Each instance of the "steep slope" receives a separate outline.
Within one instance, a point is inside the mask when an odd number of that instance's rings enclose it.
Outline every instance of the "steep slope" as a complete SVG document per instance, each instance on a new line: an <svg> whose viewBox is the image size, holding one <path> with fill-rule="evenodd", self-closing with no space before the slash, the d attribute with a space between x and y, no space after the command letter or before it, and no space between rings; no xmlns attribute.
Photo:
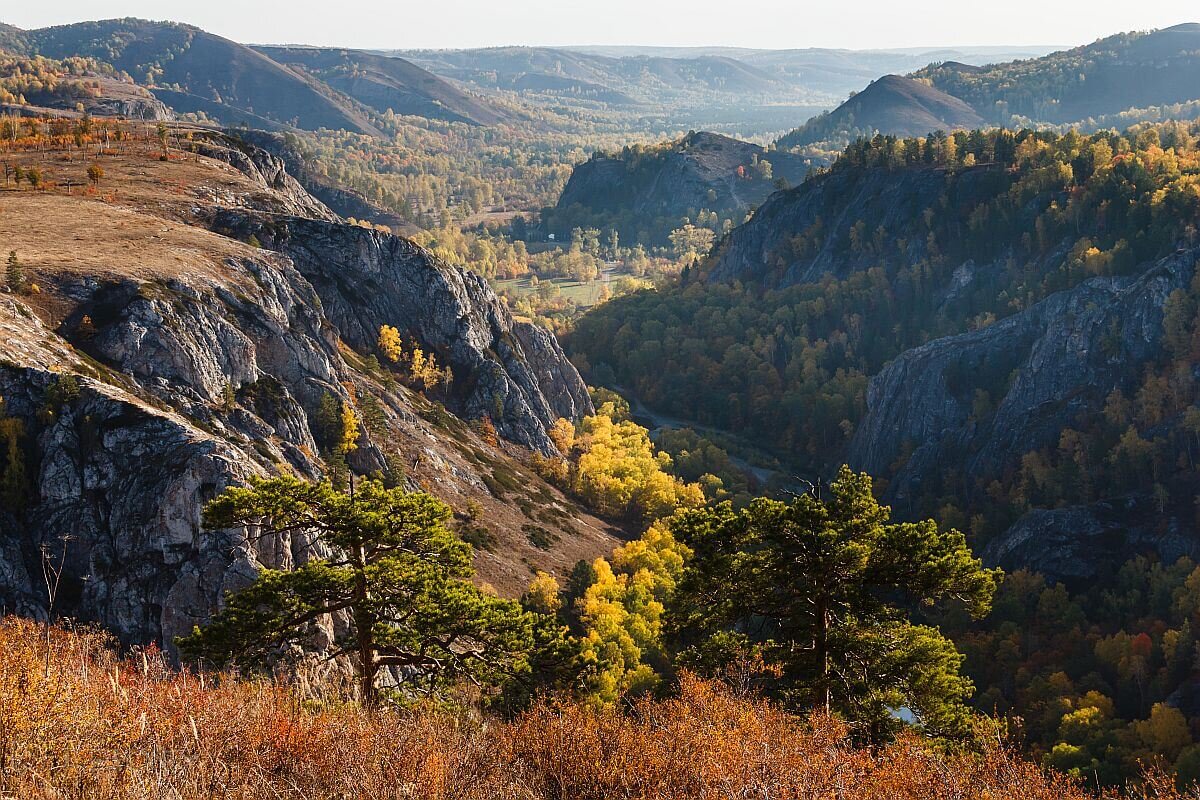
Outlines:
<svg viewBox="0 0 1200 800"><path fill-rule="evenodd" d="M886 75L873 82L832 111L812 119L803 126L779 139L778 146L783 149L805 146L819 141L838 140L848 141L861 136L870 136L878 133L903 137L922 136L936 130L950 131L977 127L983 124L983 118L963 101L924 83L897 75Z"/></svg>
<svg viewBox="0 0 1200 800"><path fill-rule="evenodd" d="M633 147L613 155L600 153L575 168L554 209L545 214L545 223L550 231L565 237L576 226L616 227L628 243L650 237L644 244L665 244L666 233L704 208L740 222L747 211L771 194L780 180L792 185L802 180L809 166L807 161L787 153L769 152L760 146L716 134L701 132L655 147Z"/></svg>
<svg viewBox="0 0 1200 800"><path fill-rule="evenodd" d="M258 46L254 48L278 63L302 69L340 92L381 113L391 110L396 114L490 125L506 120L507 115L484 100L471 96L447 81L401 58L383 56L363 51L327 48Z"/></svg>
<svg viewBox="0 0 1200 800"><path fill-rule="evenodd" d="M1192 500L1200 491L1196 476L1197 375L1200 281L1194 280L1200 200L1191 187L1200 171L1199 127L1165 124L1125 134L974 132L910 143L884 138L852 144L833 167L792 190L775 194L680 285L618 299L582 317L567 340L568 350L600 382L619 386L660 414L736 433L792 462L793 475L824 475L844 461L874 474L886 499L906 518L933 516L973 532L974 544L1007 567L1033 566L1053 577L1100 577L1139 552L1156 552L1164 558L1200 551Z"/></svg>
<svg viewBox="0 0 1200 800"><path fill-rule="evenodd" d="M1200 24L1189 23L1154 31L1120 34L1083 46L1036 58L967 69L956 63L935 64L913 75L931 82L933 86L968 103L991 124L1010 124L1014 117L1059 124L1085 121L1133 109L1176 104L1200 99Z"/></svg>
<svg viewBox="0 0 1200 800"><path fill-rule="evenodd" d="M476 543L479 575L508 594L521 592L533 564L564 575L576 560L606 552L613 542L605 526L577 509L520 462L523 449L492 442L436 403L373 370L363 358L382 319L456 369L456 390L443 398L462 413L492 414L498 431L533 448L552 449L544 428L555 418L591 411L584 387L548 332L514 323L482 281L443 264L405 240L347 225L301 189L276 157L236 139L191 129L173 129L174 158L166 163L133 132L103 158L105 195L5 189L0 234L17 254L35 293L0 293L2 437L14 433L19 460L0 464L7 492L0 504L0 604L35 615L46 606L38 571L43 550L65 565L57 611L105 625L126 642L169 641L207 616L226 590L243 586L259 566L288 566L307 557L304 539L247 541L232 532L200 530L200 508L222 488L252 475L283 471L315 479L327 474L320 409L327 403L354 404L363 420L350 468L435 492L459 511L461 530ZM59 185L85 161L49 163ZM535 546L527 532L533 525L548 532ZM33 151L12 156L35 163L41 156Z"/></svg>
<svg viewBox="0 0 1200 800"><path fill-rule="evenodd" d="M98 59L130 74L136 81L163 89L163 98L178 112L204 111L219 120L231 124L242 121L242 114L252 114L279 124L307 129L328 128L371 134L379 132L364 113L349 100L301 72L289 69L252 49L188 25L133 19L118 19L67 25L26 32L26 36L37 52L56 59L79 55Z"/></svg>
<svg viewBox="0 0 1200 800"><path fill-rule="evenodd" d="M964 225L973 208L1007 190L1013 182L1012 174L990 165L950 173L938 168L916 168L896 171L839 169L814 178L789 191L776 194L760 207L751 221L733 231L704 270L711 281L752 281L764 287L779 288L819 281L825 273L841 278L892 259L895 264L916 262L926 255L924 210L941 207L945 219ZM874 248L858 246L850 240L853 227L862 223L864 233L874 234L880 228L903 242L906 250L880 255Z"/></svg>
<svg viewBox="0 0 1200 800"><path fill-rule="evenodd" d="M1128 390L1130 380L1163 356L1164 310L1171 293L1186 289L1195 275L1200 250L1193 248L1157 261L1135 277L1097 278L1051 296L1025 311L977 331L940 339L903 353L870 381L866 413L847 452L850 465L878 475L890 474L888 497L902 508L945 471L956 471L965 487L986 487L1019 464L1022 456L1059 443L1063 431L1101 413L1114 390ZM1167 561L1200 553L1200 540L1192 529L1182 536L1177 518L1163 528L1152 523L1151 502L1123 501L1127 513L1116 513L1112 503L1101 504L1104 510L1035 511L989 545L988 558L1009 569L1033 568L1055 577L1090 578L1123 561L1132 552L1155 550ZM990 396L995 409L981 415L977 405L980 391ZM1083 521L1098 515L1109 518L1107 524Z"/></svg>

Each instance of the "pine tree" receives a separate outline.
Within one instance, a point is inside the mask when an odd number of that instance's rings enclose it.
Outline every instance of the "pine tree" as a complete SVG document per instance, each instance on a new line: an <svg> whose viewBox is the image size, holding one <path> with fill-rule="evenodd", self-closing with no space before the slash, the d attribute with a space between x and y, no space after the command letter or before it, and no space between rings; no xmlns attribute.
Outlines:
<svg viewBox="0 0 1200 800"><path fill-rule="evenodd" d="M751 654L760 658L779 676L770 683L774 694L795 707L835 712L857 724L865 736L878 741L899 725L895 711L902 708L911 711L928 733L965 734L970 716L963 702L973 692L971 682L959 674L962 657L937 628L910 621L910 608L956 601L977 618L988 612L1000 573L982 568L957 530L940 531L935 522L889 523L890 510L875 501L869 476L843 468L825 499L805 494L788 503L761 499L736 512L729 503L688 512L671 524L674 536L693 551L676 596L671 618L680 644L686 647L681 662L696 669L719 671L730 658Z"/></svg>
<svg viewBox="0 0 1200 800"><path fill-rule="evenodd" d="M261 536L285 535L306 537L315 556L292 571L263 570L249 587L228 597L224 608L207 625L176 641L185 657L223 668L235 661L244 666L265 665L280 648L305 642L312 634L314 624L332 614L344 617L331 656L348 656L355 664L362 702L373 705L378 699L377 678L388 667L406 695L433 695L464 680L491 687L530 677L530 658L540 620L513 601L490 596L472 583L472 549L445 527L452 511L431 495L386 488L377 480L363 480L352 497L326 484L313 485L287 476L252 480L249 488L231 487L205 508L204 523L212 529L246 528Z"/></svg>
<svg viewBox="0 0 1200 800"><path fill-rule="evenodd" d="M19 292L25 291L25 279L24 272L15 251L10 251L6 265L6 283L11 292Z"/></svg>

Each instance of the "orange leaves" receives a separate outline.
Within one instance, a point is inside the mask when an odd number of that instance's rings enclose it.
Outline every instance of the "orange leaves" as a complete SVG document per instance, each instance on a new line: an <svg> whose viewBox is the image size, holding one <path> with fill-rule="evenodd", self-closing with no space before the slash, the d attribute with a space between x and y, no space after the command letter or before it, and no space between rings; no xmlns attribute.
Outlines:
<svg viewBox="0 0 1200 800"><path fill-rule="evenodd" d="M625 711L598 711L576 701L539 705L514 720L480 719L477 714L433 709L366 713L351 705L305 701L283 686L224 677L215 682L172 671L159 653L149 650L118 662L101 634L52 631L50 677L43 676L44 641L36 624L10 618L0 623L0 795L16 797L74 797L107 800L153 797L198 798L277 798L520 800L639 798L646 800L715 800L733 797L880 800L933 800L943 798L1003 800L1084 800L1086 793L997 747L978 755L942 755L914 736L875 752L853 747L842 724L825 717L803 719L715 684L684 677L676 698L643 701ZM1158 782L1157 800L1182 799L1165 780Z"/></svg>

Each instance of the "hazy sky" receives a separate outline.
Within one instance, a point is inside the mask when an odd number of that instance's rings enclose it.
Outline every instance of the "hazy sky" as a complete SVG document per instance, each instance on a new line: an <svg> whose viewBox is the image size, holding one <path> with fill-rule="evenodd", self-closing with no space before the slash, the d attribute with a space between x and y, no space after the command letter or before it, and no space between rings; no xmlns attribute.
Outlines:
<svg viewBox="0 0 1200 800"><path fill-rule="evenodd" d="M507 44L550 44L728 45L778 48L807 46L861 48L963 45L1082 44L1113 32L1163 27L1186 21L1200 21L1200 7L1195 0L1026 0L917 3L892 0L759 0L597 0L588 4L563 0L193 0L52 0L13 2L0 12L0 21L27 28L100 18L131 16L187 22L241 42L298 43L378 48L469 47Z"/></svg>

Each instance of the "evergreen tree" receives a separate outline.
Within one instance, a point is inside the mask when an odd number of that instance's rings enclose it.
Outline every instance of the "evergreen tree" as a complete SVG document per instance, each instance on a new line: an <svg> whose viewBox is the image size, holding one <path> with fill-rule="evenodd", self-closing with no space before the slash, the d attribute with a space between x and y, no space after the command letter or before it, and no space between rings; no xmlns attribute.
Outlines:
<svg viewBox="0 0 1200 800"><path fill-rule="evenodd" d="M209 624L176 641L184 656L217 665L264 663L286 646L302 643L311 637L314 623L332 614L345 617L331 655L349 657L355 665L363 703L376 703L379 671L390 668L406 694L428 695L464 679L486 687L528 677L538 618L515 603L486 594L472 583L472 549L446 528L451 509L431 495L386 488L375 480L362 480L353 495L340 492L328 484L309 484L291 477L252 480L249 488L229 488L205 509L205 524L211 528L244 528L260 536L308 536L310 558L292 571L264 569L249 587L228 597L225 607ZM555 638L542 629L538 643Z"/></svg>
<svg viewBox="0 0 1200 800"><path fill-rule="evenodd" d="M11 292L22 292L25 288L25 281L24 272L15 251L10 251L6 264L6 283Z"/></svg>
<svg viewBox="0 0 1200 800"><path fill-rule="evenodd" d="M762 499L737 512L728 503L682 514L671 524L674 536L693 551L672 603L671 624L681 644L687 647L681 662L702 669L719 670L733 655L759 655L767 665L773 692L795 707L833 711L860 725L861 732L876 741L897 728L900 709L907 709L927 731L939 734L964 733L969 714L964 704L973 687L959 672L962 657L938 629L911 621L913 607L958 600L976 618L988 611L999 573L981 568L957 530L941 531L934 522L889 524L890 510L873 499L870 477L843 468L824 500L805 494L788 503Z"/></svg>

